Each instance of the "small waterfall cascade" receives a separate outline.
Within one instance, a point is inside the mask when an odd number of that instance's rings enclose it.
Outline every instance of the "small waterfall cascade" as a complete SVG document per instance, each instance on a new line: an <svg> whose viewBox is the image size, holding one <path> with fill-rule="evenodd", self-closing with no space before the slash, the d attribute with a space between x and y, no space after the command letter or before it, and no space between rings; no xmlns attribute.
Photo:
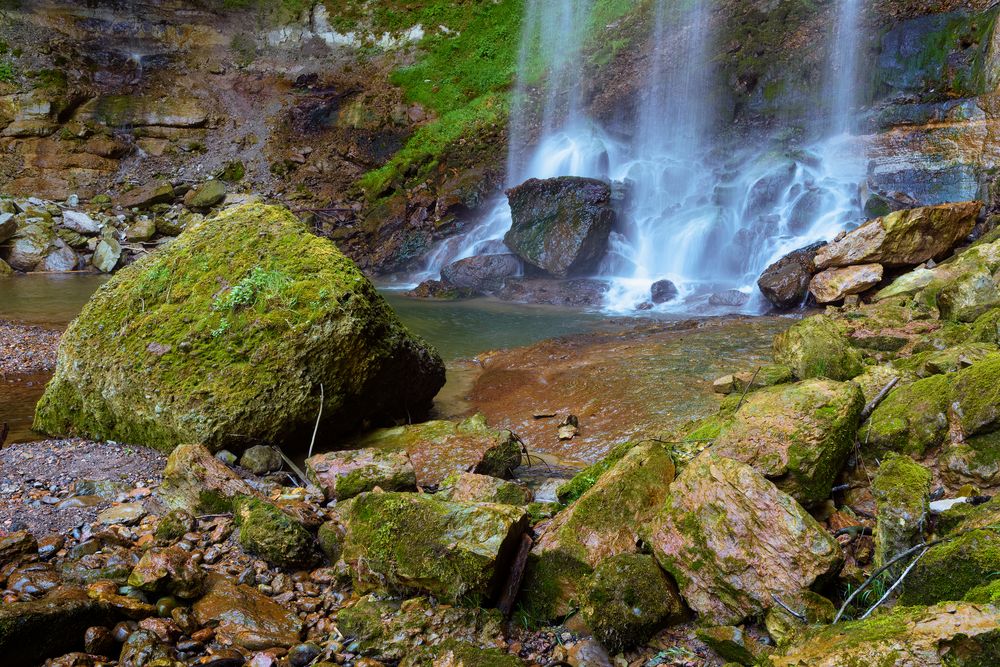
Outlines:
<svg viewBox="0 0 1000 667"><path fill-rule="evenodd" d="M581 39L593 0L528 0L510 133L507 185L514 186L531 177L587 176L625 183L625 203L598 274L610 283L604 309L618 314L648 308L651 284L667 278L677 286L680 297L655 307L658 311L708 313L738 310L755 313L766 306L755 284L763 269L786 253L818 240L829 239L860 219L859 184L865 176L864 146L849 132L858 100L858 53L862 0L839 0L818 124L810 130L817 141L794 152L752 149L717 151L712 134L717 124L712 36L713 0L654 0L643 96L631 125L612 135L588 117L581 103ZM433 249L417 279L436 277L444 265L465 257L506 251L502 240L512 221L506 197L499 197L489 212L466 232L446 240ZM545 73L543 92L531 95L541 68ZM712 297L729 291L728 300ZM732 289L746 296L733 299Z"/></svg>

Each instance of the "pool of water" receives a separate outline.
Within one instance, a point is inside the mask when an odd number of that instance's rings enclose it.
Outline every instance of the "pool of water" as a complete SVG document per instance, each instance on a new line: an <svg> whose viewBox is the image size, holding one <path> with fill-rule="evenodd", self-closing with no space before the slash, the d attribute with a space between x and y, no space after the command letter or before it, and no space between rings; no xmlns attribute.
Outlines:
<svg viewBox="0 0 1000 667"><path fill-rule="evenodd" d="M474 365L463 362L486 350L523 346L551 337L590 331L613 325L613 321L597 313L572 309L512 304L490 299L444 302L419 300L406 297L397 291L383 290L383 294L407 326L437 348L448 365L448 383L437 398L434 416L443 418L460 414L465 410L464 395L476 373ZM0 318L62 329L76 316L96 289L107 280L107 276L74 274L68 275L39 274L13 277L0 282ZM8 442L26 441L37 438L30 430L35 404L42 394L47 377L43 376L7 378L0 382L0 422L7 421L11 429Z"/></svg>

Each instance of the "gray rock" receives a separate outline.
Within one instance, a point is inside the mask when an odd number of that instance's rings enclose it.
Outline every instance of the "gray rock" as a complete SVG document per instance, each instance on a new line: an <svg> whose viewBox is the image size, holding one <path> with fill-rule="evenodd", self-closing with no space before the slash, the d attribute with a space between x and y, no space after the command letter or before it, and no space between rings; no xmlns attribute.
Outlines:
<svg viewBox="0 0 1000 667"><path fill-rule="evenodd" d="M765 298L778 309L788 309L800 306L806 299L809 283L816 270L814 262L817 251L826 244L819 242L791 252L766 268L758 280L757 284Z"/></svg>
<svg viewBox="0 0 1000 667"><path fill-rule="evenodd" d="M50 272L66 272L75 270L79 263L79 259L75 251L66 243L62 239L57 237L53 241L40 264L35 267L39 270Z"/></svg>
<svg viewBox="0 0 1000 667"><path fill-rule="evenodd" d="M651 300L653 304L658 304L665 303L674 299L678 296L678 291L675 285L669 280L659 280L651 285Z"/></svg>
<svg viewBox="0 0 1000 667"><path fill-rule="evenodd" d="M0 213L0 243L8 240L14 235L17 229L17 225L14 214L10 212Z"/></svg>
<svg viewBox="0 0 1000 667"><path fill-rule="evenodd" d="M122 250L120 243L112 237L109 236L101 240L96 249L92 261L93 266L104 273L111 273L117 266L121 256Z"/></svg>
<svg viewBox="0 0 1000 667"><path fill-rule="evenodd" d="M750 299L749 295L736 289L732 289L721 292L713 293L709 299L709 304L715 306L738 307L745 305Z"/></svg>
<svg viewBox="0 0 1000 667"><path fill-rule="evenodd" d="M521 262L514 254L497 254L476 256L459 260L444 267L441 272L442 281L445 285L461 289L466 289L481 293L493 292L501 289L506 279L520 275L522 270Z"/></svg>
<svg viewBox="0 0 1000 667"><path fill-rule="evenodd" d="M282 466L283 462L280 455L274 447L263 445L257 445L246 450L243 454L240 460L240 466L257 475L260 475L279 470Z"/></svg>
<svg viewBox="0 0 1000 667"><path fill-rule="evenodd" d="M85 213L72 210L67 210L63 212L63 226L82 234L97 234L100 230L100 225Z"/></svg>

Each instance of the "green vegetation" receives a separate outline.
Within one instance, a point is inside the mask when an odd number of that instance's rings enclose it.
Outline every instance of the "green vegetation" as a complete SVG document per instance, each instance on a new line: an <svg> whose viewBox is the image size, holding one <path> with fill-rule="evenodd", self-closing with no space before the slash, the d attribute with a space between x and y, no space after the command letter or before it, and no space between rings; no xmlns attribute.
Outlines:
<svg viewBox="0 0 1000 667"><path fill-rule="evenodd" d="M4 83L11 82L16 78L16 72L14 67L8 60L2 60L0 63L0 82Z"/></svg>

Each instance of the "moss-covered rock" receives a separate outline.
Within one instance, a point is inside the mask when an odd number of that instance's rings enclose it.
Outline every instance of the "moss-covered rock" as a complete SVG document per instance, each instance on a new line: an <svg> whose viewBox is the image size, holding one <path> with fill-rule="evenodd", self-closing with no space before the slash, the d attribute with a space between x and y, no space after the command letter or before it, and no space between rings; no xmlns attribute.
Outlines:
<svg viewBox="0 0 1000 667"><path fill-rule="evenodd" d="M521 445L510 431L490 429L483 415L478 414L459 422L440 420L377 430L352 443L350 448L370 448L405 451L416 473L417 483L421 486L437 485L452 473L469 470L475 473L508 479L521 460Z"/></svg>
<svg viewBox="0 0 1000 667"><path fill-rule="evenodd" d="M204 447L200 445L182 445L175 448L168 458L163 474L163 480L156 492L169 507L195 514L229 512L233 511L233 501L239 497L250 497L258 495L254 489Z"/></svg>
<svg viewBox="0 0 1000 667"><path fill-rule="evenodd" d="M994 308L980 315L971 325L971 337L973 341L995 344L1000 344L1000 308Z"/></svg>
<svg viewBox="0 0 1000 667"><path fill-rule="evenodd" d="M319 527L317 535L317 542L320 549L329 562L336 563L339 559L341 555L344 532L343 526L339 523L334 521L326 521Z"/></svg>
<svg viewBox="0 0 1000 667"><path fill-rule="evenodd" d="M749 635L745 634L741 628L736 626L712 626L696 630L696 636L707 645L719 656L728 662L743 665L757 665L758 657L764 653L764 647Z"/></svg>
<svg viewBox="0 0 1000 667"><path fill-rule="evenodd" d="M195 517L189 512L183 509L178 509L170 511L161 518L157 525L154 535L158 542L167 544L172 543L182 538L185 534L194 530L196 526Z"/></svg>
<svg viewBox="0 0 1000 667"><path fill-rule="evenodd" d="M953 400L963 434L968 437L976 434L995 430L1000 419L1000 354L993 354L973 364L954 375Z"/></svg>
<svg viewBox="0 0 1000 667"><path fill-rule="evenodd" d="M407 332L369 281L329 241L313 236L287 210L255 203L241 206L192 225L174 243L126 268L101 287L61 339L56 372L36 410L35 428L50 434L79 434L170 449L183 442L199 442L215 450L225 448L240 450L257 443L300 442L313 428L324 388L321 433L340 433L368 420L414 417L425 411L444 380L444 369L438 354Z"/></svg>
<svg viewBox="0 0 1000 667"><path fill-rule="evenodd" d="M257 475L261 475L281 469L283 462L281 456L277 450L273 447L265 445L256 445L245 451L240 458L239 465L244 468Z"/></svg>
<svg viewBox="0 0 1000 667"><path fill-rule="evenodd" d="M296 520L271 503L258 498L240 497L234 501L234 520L239 529L239 543L246 550L259 556L272 565L280 567L306 566L314 562L316 555L314 541L311 534Z"/></svg>
<svg viewBox="0 0 1000 667"><path fill-rule="evenodd" d="M758 390L748 396L729 424L721 431L712 449L716 454L751 465L787 493L803 504L817 503L829 497L833 482L850 453L864 404L862 393L856 384L819 379L811 379L799 383Z"/></svg>
<svg viewBox="0 0 1000 667"><path fill-rule="evenodd" d="M540 622L564 617L581 603L583 581L601 561L615 555L634 552L644 526L663 502L675 473L674 465L669 452L659 443L642 443L631 449L587 491L576 501L544 527L530 554L521 595L523 609L529 619Z"/></svg>
<svg viewBox="0 0 1000 667"><path fill-rule="evenodd" d="M616 653L645 643L658 631L670 623L682 620L685 609L675 584L660 568L651 555L623 553L604 560L595 569L587 585L581 610L583 619L596 637L609 651Z"/></svg>
<svg viewBox="0 0 1000 667"><path fill-rule="evenodd" d="M967 439L963 442L949 444L941 454L942 475L951 482L957 485L969 483L982 487L990 487L1000 484L1000 430Z"/></svg>
<svg viewBox="0 0 1000 667"><path fill-rule="evenodd" d="M599 461L584 468L571 479L557 488L556 495L560 503L569 504L575 501L595 484L602 474L611 468L638 443L626 442L615 446L607 455Z"/></svg>
<svg viewBox="0 0 1000 667"><path fill-rule="evenodd" d="M800 607L795 612L802 615L805 619L793 615L780 606L772 607L765 616L765 626L770 636L778 646L787 645L806 625L825 625L833 622L837 609L830 600L817 593L810 591L805 591L800 597Z"/></svg>
<svg viewBox="0 0 1000 667"><path fill-rule="evenodd" d="M522 506L530 504L532 496L530 489L520 484L490 476L471 473L457 473L446 478L442 484L440 494L446 499L457 502L486 503L492 503Z"/></svg>
<svg viewBox="0 0 1000 667"><path fill-rule="evenodd" d="M212 207L222 202L226 194L226 187L222 180L211 179L193 188L185 194L183 202L186 206L196 209L203 209Z"/></svg>
<svg viewBox="0 0 1000 667"><path fill-rule="evenodd" d="M930 350L916 354L905 359L897 360L894 364L902 373L911 374L916 377L922 378L937 374L956 372L998 351L996 344L977 342L968 342L941 350Z"/></svg>
<svg viewBox="0 0 1000 667"><path fill-rule="evenodd" d="M706 451L690 462L673 483L663 506L645 529L645 541L651 545L659 563L674 577L687 604L707 622L723 625L735 624L776 606L772 594L794 607L802 592L836 572L842 563L841 547L798 503L749 466Z"/></svg>
<svg viewBox="0 0 1000 667"><path fill-rule="evenodd" d="M384 491L401 491L416 490L416 477L406 450L364 448L360 449L322 453L308 458L305 463L307 475L311 481L322 489L328 499L344 500L379 487Z"/></svg>
<svg viewBox="0 0 1000 667"><path fill-rule="evenodd" d="M768 658L766 664L775 667L905 667L916 665L923 667L986 667L1000 661L1000 609L994 606L965 603L946 603L930 607L897 607L888 612L866 619L816 628L806 633L793 644Z"/></svg>
<svg viewBox="0 0 1000 667"><path fill-rule="evenodd" d="M835 380L848 380L860 374L863 370L862 353L851 346L845 331L837 322L825 315L808 317L795 324L786 331L775 337L773 345L774 362L790 367L799 379L806 379L816 377L824 377Z"/></svg>
<svg viewBox="0 0 1000 667"><path fill-rule="evenodd" d="M859 431L859 438L866 450L876 454L891 451L919 456L942 443L948 431L948 411L951 403L952 380L944 375L935 375L895 389L878 406Z"/></svg>
<svg viewBox="0 0 1000 667"><path fill-rule="evenodd" d="M903 582L899 603L909 605L928 605L943 601L960 600L972 589L1000 577L1000 530L996 526L976 530L930 548L917 563Z"/></svg>
<svg viewBox="0 0 1000 667"><path fill-rule="evenodd" d="M873 479L871 489L877 504L877 521L875 535L875 566L881 566L903 551L922 541L929 510L928 504L932 476L930 471L907 456L890 454L881 464ZM901 563L894 571L898 575L907 564Z"/></svg>
<svg viewBox="0 0 1000 667"><path fill-rule="evenodd" d="M398 593L415 592L429 593L449 602L487 602L498 594L528 520L525 510L506 505L467 504L444 501L420 494L394 493L365 493L353 499L343 513L346 530L342 557L351 567L357 590Z"/></svg>
<svg viewBox="0 0 1000 667"><path fill-rule="evenodd" d="M190 553L179 547L174 546L163 548L153 548L144 553L128 578L128 585L151 594L157 593L174 595L181 598L196 598L204 592L206 575L198 563L192 560Z"/></svg>
<svg viewBox="0 0 1000 667"><path fill-rule="evenodd" d="M481 648L472 644L451 640L447 640L440 645L430 648L425 648L408 656L400 663L400 667L437 667L441 665L453 665L457 667L522 667L525 663L518 657L500 649L494 648Z"/></svg>

